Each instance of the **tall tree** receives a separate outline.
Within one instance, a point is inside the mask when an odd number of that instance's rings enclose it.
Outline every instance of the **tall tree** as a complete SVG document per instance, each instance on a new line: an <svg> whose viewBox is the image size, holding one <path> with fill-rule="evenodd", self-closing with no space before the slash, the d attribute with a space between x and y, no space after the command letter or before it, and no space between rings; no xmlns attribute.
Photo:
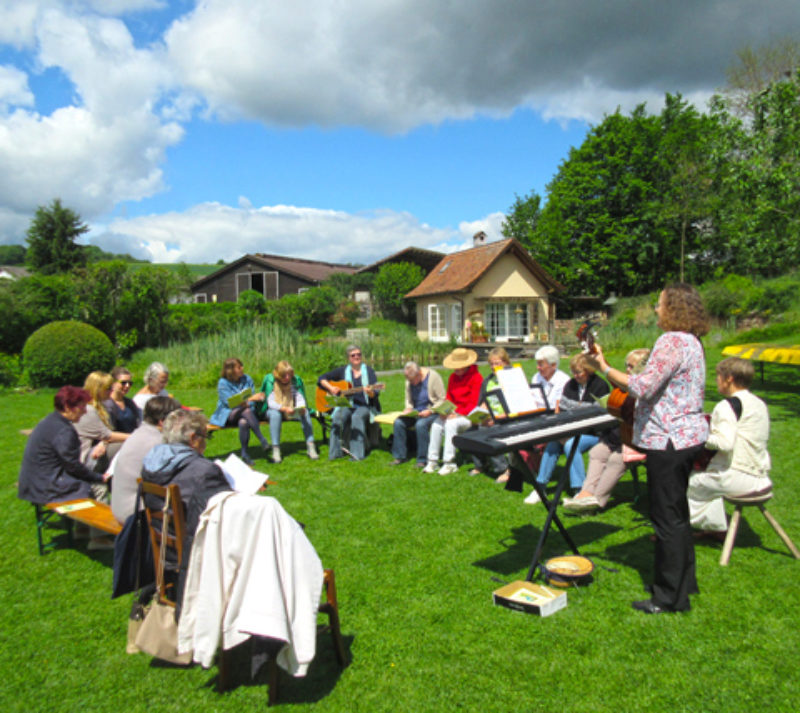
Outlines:
<svg viewBox="0 0 800 713"><path fill-rule="evenodd" d="M716 96L711 108L720 121L721 131L714 154L717 164L715 190L720 197L717 218L722 244L718 245L726 270L748 275L774 276L800 265L800 78L796 74L774 82L749 99L750 121L744 121L729 113L730 99Z"/></svg>
<svg viewBox="0 0 800 713"><path fill-rule="evenodd" d="M661 287L665 280L685 275L689 280L708 256L702 246L711 210L707 200L710 188L708 144L714 132L715 121L695 110L679 96L667 95L661 115L649 115L642 104L627 116L617 111L592 128L581 145L572 149L549 185L546 206L538 213L538 195L516 201L503 227L522 240L534 257L574 294L637 294Z"/></svg>
<svg viewBox="0 0 800 713"><path fill-rule="evenodd" d="M800 68L800 41L791 37L785 37L755 48L747 44L737 52L737 59L727 70L727 85L724 91L731 110L738 115L750 118L752 114L751 100L774 83L790 77Z"/></svg>
<svg viewBox="0 0 800 713"><path fill-rule="evenodd" d="M507 238L515 238L528 248L532 244L541 213L541 198L536 191L532 191L526 197L515 196L515 202L511 207L501 227L502 234Z"/></svg>
<svg viewBox="0 0 800 713"><path fill-rule="evenodd" d="M80 216L70 209L62 206L60 199L55 199L48 207L39 206L27 233L28 248L25 260L32 270L46 275L67 272L86 263L86 258L83 248L74 241L89 229L81 220Z"/></svg>
<svg viewBox="0 0 800 713"><path fill-rule="evenodd" d="M411 313L403 296L410 291L420 283L424 277L424 271L417 264L402 262L398 263L387 263L382 266L375 277L372 289L373 296L381 312L384 317L401 321L408 320Z"/></svg>
<svg viewBox="0 0 800 713"><path fill-rule="evenodd" d="M661 130L658 153L655 159L661 174L657 180L659 191L654 208L657 215L657 224L665 229L679 244L678 278L682 281L696 282L705 276L707 265L716 259L704 243L713 228L711 187L713 179L711 162L709 158L712 143L716 136L716 121L711 117L698 113L696 109L680 97L667 94L664 108L660 116Z"/></svg>

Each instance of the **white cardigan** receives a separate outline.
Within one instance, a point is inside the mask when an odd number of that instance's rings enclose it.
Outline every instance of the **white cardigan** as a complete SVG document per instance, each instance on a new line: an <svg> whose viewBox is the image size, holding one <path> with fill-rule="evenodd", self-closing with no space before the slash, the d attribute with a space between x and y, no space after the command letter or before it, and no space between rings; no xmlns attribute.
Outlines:
<svg viewBox="0 0 800 713"><path fill-rule="evenodd" d="M277 663L293 676L304 676L315 654L317 614L323 582L323 569L320 559L300 526L274 498L235 492L224 492L216 495L210 500L200 519L192 548L178 633L178 647L181 652L193 650L193 659L206 668L210 667L221 637L223 649L233 648L254 634L286 641L277 658Z"/></svg>

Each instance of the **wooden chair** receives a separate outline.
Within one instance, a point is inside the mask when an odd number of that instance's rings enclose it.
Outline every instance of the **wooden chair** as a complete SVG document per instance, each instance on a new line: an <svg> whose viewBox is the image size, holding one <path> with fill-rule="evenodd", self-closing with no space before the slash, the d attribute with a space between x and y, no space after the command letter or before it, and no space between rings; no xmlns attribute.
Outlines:
<svg viewBox="0 0 800 713"><path fill-rule="evenodd" d="M773 497L771 485L763 490L739 496L725 496L724 500L734 505L734 509L723 546L720 561L720 566L727 566L734 546L738 528L741 520L743 507L754 506L759 508L767 521L786 545L795 559L800 559L800 552L786 533L771 514L766 510L765 503Z"/></svg>
<svg viewBox="0 0 800 713"><path fill-rule="evenodd" d="M167 536L167 563L174 575L169 583L164 575L160 578L162 583L157 594L162 602L176 607L175 596L178 570L183 557L183 542L185 531L185 520L179 486L170 484L167 488L141 480L143 497L149 494L158 497L163 503L169 490L170 504L168 514L170 525ZM328 623L326 628L330 631L336 659L341 667L347 662L340 628L334 571L327 568L324 572L323 585L324 600L319 607L319 612L328 615ZM153 550L154 563L158 566L161 543L161 525L163 521L163 513L161 508L148 508L145 500L145 507ZM272 705L277 701L279 686L279 672L276 657L272 655L268 663L268 705ZM231 665L230 658L225 650L220 650L218 661L219 670L218 687L222 692L228 688L231 675Z"/></svg>
<svg viewBox="0 0 800 713"><path fill-rule="evenodd" d="M162 504L169 494L168 520L169 524L165 542L167 550L165 554L165 571L161 573L161 577L156 576L156 581L160 583L157 593L159 601L172 607L176 607L176 594L178 573L183 554L183 545L185 533L185 515L179 487L175 484L165 487L139 479L142 489L142 493L153 552L153 560L157 568L161 559L162 529L164 513L160 507L147 507L148 495L158 497Z"/></svg>
<svg viewBox="0 0 800 713"><path fill-rule="evenodd" d="M323 592L324 600L319 607L319 612L328 616L328 625L318 625L318 632L326 629L330 631L335 655L338 663L343 668L346 664L346 656L340 629L334 570L325 568L323 582ZM268 664L268 706L274 705L277 701L279 689L279 668L275 657L271 657ZM223 664L221 662L221 678Z"/></svg>

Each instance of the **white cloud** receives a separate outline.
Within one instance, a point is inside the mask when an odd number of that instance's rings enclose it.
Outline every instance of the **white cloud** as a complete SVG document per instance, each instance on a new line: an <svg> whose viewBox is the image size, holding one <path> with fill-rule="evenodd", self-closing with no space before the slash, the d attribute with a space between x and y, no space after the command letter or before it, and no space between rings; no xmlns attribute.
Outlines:
<svg viewBox="0 0 800 713"><path fill-rule="evenodd" d="M0 113L4 112L11 106L32 106L34 102L34 96L29 88L26 74L14 67L0 65Z"/></svg>
<svg viewBox="0 0 800 713"><path fill-rule="evenodd" d="M177 143L184 133L180 125L156 114L161 92L171 83L166 66L153 51L136 50L126 26L119 20L68 14L55 2L39 2L32 26L40 52L35 56L36 71L56 66L74 85L78 103L58 108L47 116L30 109L34 99L28 88L27 75L19 69L0 71L0 106L15 106L0 118L0 204L6 208L5 225L18 225L21 220L9 220L14 213L29 220L36 208L58 197L87 219L111 210L118 201L143 199L165 189L162 169L167 148ZM151 2L116 3L115 8L154 6ZM5 12L20 14L18 8L13 6Z"/></svg>
<svg viewBox="0 0 800 713"><path fill-rule="evenodd" d="M788 34L800 30L796 0L776 0L765 5L761 0L674 0L666 4L610 0L590 3L583 0L477 0L467 3L440 3L423 0L377 3L372 0L351 0L346 7L323 0L297 0L292 3L253 3L249 0L206 0L191 13L177 20L166 34L169 56L184 85L204 97L212 113L223 118L247 117L276 125L358 125L386 131L402 131L422 124L482 114L503 115L526 103L552 118L599 120L605 113L662 97L665 91L704 98L724 81L724 69L735 59L734 52L748 42L758 44L771 40L776 30Z"/></svg>
<svg viewBox="0 0 800 713"><path fill-rule="evenodd" d="M568 0L478 0L444 3L427 0L254 2L250 0L202 0L183 16L189 0L4 0L0 6L0 44L24 53L16 67L0 67L0 228L3 240L18 241L18 226L27 224L36 207L58 196L90 221L121 202L145 198L166 189L163 173L168 148L181 141L183 124L202 106L209 120L246 118L277 126L355 126L387 132L478 115L503 117L522 105L532 107L547 119L596 121L619 106L625 111L645 100L656 111L666 91L679 92L700 105L719 84L738 47L770 41L776 32L796 36L800 30L796 0L672 0L668 3ZM402 213L344 215L306 209L254 209L242 200L238 209L203 203L192 211L113 224L157 259L174 259L181 248L187 260L202 259L244 235L250 247L268 239L277 253L283 240L293 254L345 253L344 245L355 238L359 250L378 256L391 252L393 241L448 246L469 242L476 222L439 232ZM75 94L46 116L37 112L33 88L49 69L57 69L72 85ZM485 219L490 237L499 231L491 216ZM131 28L142 30L138 45Z"/></svg>
<svg viewBox="0 0 800 713"><path fill-rule="evenodd" d="M256 208L224 206L218 203L203 203L185 212L115 220L107 226L94 226L89 241L109 251L130 254L157 262L202 262L231 261L246 253L258 252L298 256L330 262L371 262L411 245L433 249L460 249L464 230L438 229L422 224L409 214L388 211L354 214L338 211L288 206L272 206ZM492 225L495 217L486 220L486 226Z"/></svg>

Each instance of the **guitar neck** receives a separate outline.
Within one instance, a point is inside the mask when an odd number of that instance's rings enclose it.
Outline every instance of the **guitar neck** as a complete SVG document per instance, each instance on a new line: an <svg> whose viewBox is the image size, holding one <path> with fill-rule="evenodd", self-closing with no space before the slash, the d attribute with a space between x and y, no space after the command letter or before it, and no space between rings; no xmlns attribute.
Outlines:
<svg viewBox="0 0 800 713"><path fill-rule="evenodd" d="M340 395L347 397L367 390L368 389L374 391L381 391L386 386L381 383L377 383L371 385L359 387L354 387L341 391Z"/></svg>

